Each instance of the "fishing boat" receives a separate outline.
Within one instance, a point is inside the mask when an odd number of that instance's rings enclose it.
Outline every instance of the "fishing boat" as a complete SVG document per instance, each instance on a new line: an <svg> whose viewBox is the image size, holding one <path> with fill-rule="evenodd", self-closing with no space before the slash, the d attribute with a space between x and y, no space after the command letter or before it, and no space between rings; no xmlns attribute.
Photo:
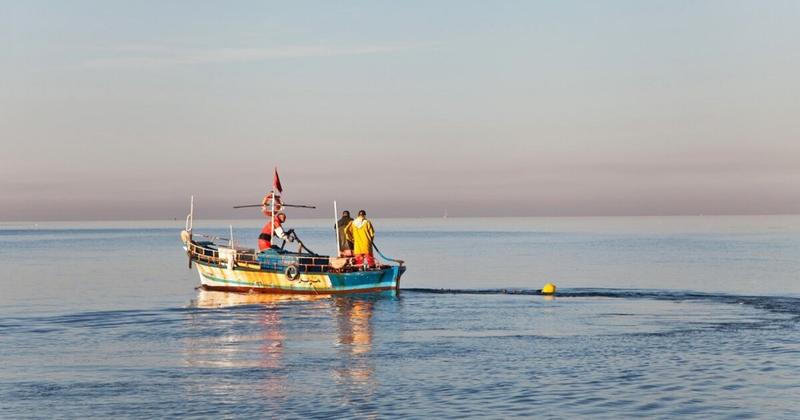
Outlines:
<svg viewBox="0 0 800 420"><path fill-rule="evenodd" d="M206 290L247 293L310 294L314 295L398 291L400 279L406 268L403 261L385 257L376 249L383 261L373 266L355 265L352 258L343 258L317 254L308 250L294 233L293 241L298 243L297 251L286 250L286 241L279 246L272 246L262 251L236 246L232 238L226 238L194 233L192 229L194 207L192 198L185 228L181 233L181 239L189 260L189 268L196 267L201 283L200 288Z"/></svg>

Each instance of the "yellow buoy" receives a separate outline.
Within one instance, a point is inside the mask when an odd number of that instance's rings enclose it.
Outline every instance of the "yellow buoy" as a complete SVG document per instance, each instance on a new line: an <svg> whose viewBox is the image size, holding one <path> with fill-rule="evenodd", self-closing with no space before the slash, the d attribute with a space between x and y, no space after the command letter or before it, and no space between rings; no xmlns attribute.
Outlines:
<svg viewBox="0 0 800 420"><path fill-rule="evenodd" d="M550 283L546 283L541 290L541 294L546 295L552 295L556 293L556 287L554 284Z"/></svg>

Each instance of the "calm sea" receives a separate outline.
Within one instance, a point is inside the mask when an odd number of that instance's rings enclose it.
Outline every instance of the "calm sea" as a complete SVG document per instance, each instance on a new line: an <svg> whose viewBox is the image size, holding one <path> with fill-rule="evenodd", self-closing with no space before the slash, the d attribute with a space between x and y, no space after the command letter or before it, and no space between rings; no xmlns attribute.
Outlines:
<svg viewBox="0 0 800 420"><path fill-rule="evenodd" d="M198 275L188 269L178 234L183 222L0 223L0 418L335 417L339 418L528 417L557 418L592 417L800 418L800 216L763 217L708 217L433 219L375 220L378 247L387 255L408 261L400 295L297 299L197 291ZM308 246L321 254L336 248L329 221L304 220L292 223ZM244 244L255 244L260 221L233 221L234 237ZM228 221L197 222L194 230L227 237ZM546 282L556 283L560 292L554 299L533 294Z"/></svg>

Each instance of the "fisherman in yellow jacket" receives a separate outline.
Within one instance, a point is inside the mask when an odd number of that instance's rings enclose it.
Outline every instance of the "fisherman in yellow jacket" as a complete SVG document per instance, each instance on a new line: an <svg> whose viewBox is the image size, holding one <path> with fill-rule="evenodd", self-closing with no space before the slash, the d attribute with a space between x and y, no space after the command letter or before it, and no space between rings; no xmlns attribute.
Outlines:
<svg viewBox="0 0 800 420"><path fill-rule="evenodd" d="M358 212L358 217L347 225L346 232L348 239L353 241L353 253L355 257L355 264L360 265L364 264L373 268L376 264L373 255L373 241L375 234L374 229L371 222L366 219L366 213L363 209Z"/></svg>

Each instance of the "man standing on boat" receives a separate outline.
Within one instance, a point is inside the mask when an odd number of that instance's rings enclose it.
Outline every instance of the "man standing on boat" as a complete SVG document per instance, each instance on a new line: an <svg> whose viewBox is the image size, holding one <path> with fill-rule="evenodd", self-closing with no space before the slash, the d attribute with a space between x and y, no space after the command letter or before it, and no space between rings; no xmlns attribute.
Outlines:
<svg viewBox="0 0 800 420"><path fill-rule="evenodd" d="M285 213L281 212L277 213L274 217L270 217L272 214L268 208L264 212L262 207L263 213L270 219L263 227L258 239L259 250L262 251L271 247L272 246L271 241L273 235L279 239L285 240L289 242L293 242L293 237L283 230L282 225L286 219Z"/></svg>
<svg viewBox="0 0 800 420"><path fill-rule="evenodd" d="M336 228L339 239L339 257L351 257L353 254L353 244L352 239L349 239L346 230L348 226L353 220L350 216L350 212L347 210L342 211L342 217L338 220Z"/></svg>
<svg viewBox="0 0 800 420"><path fill-rule="evenodd" d="M370 221L366 218L366 214L365 210L360 210L356 219L351 222L346 228L347 236L353 241L353 252L355 256L355 264L359 266L363 264L370 267L376 266L373 254L373 241L375 234L374 229Z"/></svg>
<svg viewBox="0 0 800 420"><path fill-rule="evenodd" d="M291 237L284 232L282 225L286 219L286 215L280 211L282 207L282 202L279 195L272 192L265 196L262 202L262 212L269 220L264 226L260 234L258 243L260 252L272 246L271 240L273 235L283 240L292 241Z"/></svg>

